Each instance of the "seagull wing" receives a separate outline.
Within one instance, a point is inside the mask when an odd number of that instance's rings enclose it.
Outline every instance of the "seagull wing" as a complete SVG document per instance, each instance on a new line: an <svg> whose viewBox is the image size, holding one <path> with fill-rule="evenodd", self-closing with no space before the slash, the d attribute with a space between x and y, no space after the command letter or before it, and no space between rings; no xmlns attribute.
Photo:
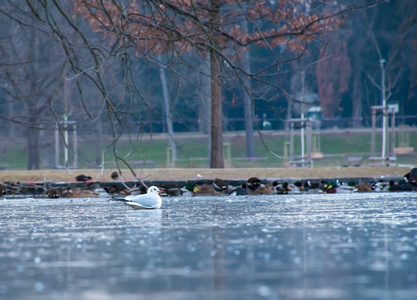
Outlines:
<svg viewBox="0 0 417 300"><path fill-rule="evenodd" d="M144 206L136 202L125 202L125 204L133 208L134 209L152 209L155 207L150 207Z"/></svg>
<svg viewBox="0 0 417 300"><path fill-rule="evenodd" d="M144 194L142 195L131 195L126 197L125 200L129 200L128 201L124 203L136 209L148 209L159 208L161 204L161 201L159 195L151 194Z"/></svg>

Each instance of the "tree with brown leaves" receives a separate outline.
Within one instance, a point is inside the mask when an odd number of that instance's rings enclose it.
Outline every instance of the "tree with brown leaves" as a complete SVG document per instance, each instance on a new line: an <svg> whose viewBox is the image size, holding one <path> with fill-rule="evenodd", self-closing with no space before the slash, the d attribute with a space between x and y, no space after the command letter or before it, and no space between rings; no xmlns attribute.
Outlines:
<svg viewBox="0 0 417 300"><path fill-rule="evenodd" d="M70 77L79 93L81 101L85 108L82 85L84 81L90 81L103 97L103 106L108 114L109 123L128 127L127 119L138 106L153 113L155 108L145 98L148 91L142 85L143 77L138 77L136 70L139 60L148 67L171 69L177 80L184 79L192 87L194 82L190 74L207 77L210 83L210 93L203 96L211 99L211 113L210 128L211 139L210 168L223 168L223 88L228 85L238 87L251 97L252 101L282 94L294 101L301 101L288 93L280 83L280 75L283 66L308 54L313 44L319 47L327 44L321 38L326 31L340 24L342 15L353 10L362 9L384 1L380 0L371 1L367 0L349 1L282 0L267 1L257 0L79 0L72 1L56 0L50 1L26 0L22 12L28 11L33 19L38 21L39 29L50 35L61 45L72 72ZM245 68L248 50L262 56L261 63ZM118 79L117 88L125 90L121 93L115 94L108 81ZM120 65L120 74L108 73L109 66L116 63ZM207 73L198 73L199 64L207 63ZM168 62L157 60L160 54L169 57ZM203 92L200 86L194 86L194 91ZM114 150L115 159L121 159ZM113 131L115 142L118 134ZM12 0L7 0L13 8Z"/></svg>

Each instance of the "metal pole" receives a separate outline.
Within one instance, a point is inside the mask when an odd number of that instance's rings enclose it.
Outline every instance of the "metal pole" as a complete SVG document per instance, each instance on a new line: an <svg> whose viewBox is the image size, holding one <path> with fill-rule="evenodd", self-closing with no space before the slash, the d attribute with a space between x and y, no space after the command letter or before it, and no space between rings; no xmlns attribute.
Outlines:
<svg viewBox="0 0 417 300"><path fill-rule="evenodd" d="M69 153L68 148L68 130L67 123L67 119L65 116L64 127L63 125L64 131L64 158L65 166L67 166L68 162Z"/></svg>
<svg viewBox="0 0 417 300"><path fill-rule="evenodd" d="M73 149L74 153L73 163L73 167L76 168L78 167L78 144L77 133L77 129L75 121L74 120L73 131L73 139L74 145Z"/></svg>
<svg viewBox="0 0 417 300"><path fill-rule="evenodd" d="M388 136L388 129L389 115L388 108L386 105L383 109L383 131L382 140L383 138L382 144L383 142L382 149L382 157L385 159L387 159L389 155Z"/></svg>
<svg viewBox="0 0 417 300"><path fill-rule="evenodd" d="M289 153L290 151L289 159L292 160L293 160L294 152L294 136L293 138L294 130L294 124L295 123L291 122L290 127L290 149Z"/></svg>
<svg viewBox="0 0 417 300"><path fill-rule="evenodd" d="M386 106L385 87L385 74L384 67L385 59L380 59L381 75L381 92L382 106L384 107L383 111L382 140L382 158L386 159L386 153L387 153L386 149L387 143L387 125L388 119Z"/></svg>
<svg viewBox="0 0 417 300"><path fill-rule="evenodd" d="M393 107L391 110L391 156L394 157L395 155L395 110Z"/></svg>
<svg viewBox="0 0 417 300"><path fill-rule="evenodd" d="M172 168L173 166L173 149L170 147L168 147L167 150L167 166L168 168Z"/></svg>
<svg viewBox="0 0 417 300"><path fill-rule="evenodd" d="M371 155L372 157L375 156L375 140L376 122L376 109L372 108L372 123L371 140Z"/></svg>
<svg viewBox="0 0 417 300"><path fill-rule="evenodd" d="M59 166L59 156L60 152L59 148L59 125L57 122L55 133L55 168L58 168Z"/></svg>
<svg viewBox="0 0 417 300"><path fill-rule="evenodd" d="M301 119L304 119L304 111L305 91L305 72L303 71L301 71L301 78L302 92L301 115ZM301 151L302 167L304 167L305 152L304 135L305 135L304 130L304 122L301 122L301 135L300 133L301 139Z"/></svg>
<svg viewBox="0 0 417 300"><path fill-rule="evenodd" d="M311 168L312 166L311 150L312 134L312 124L311 120L308 119L306 122L306 150L307 154L306 155L308 167Z"/></svg>

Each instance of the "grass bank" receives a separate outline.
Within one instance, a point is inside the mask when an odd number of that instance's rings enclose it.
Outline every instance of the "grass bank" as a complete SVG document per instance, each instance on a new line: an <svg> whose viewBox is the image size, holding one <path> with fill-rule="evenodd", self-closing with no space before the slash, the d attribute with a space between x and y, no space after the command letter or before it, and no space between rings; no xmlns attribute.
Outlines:
<svg viewBox="0 0 417 300"><path fill-rule="evenodd" d="M277 168L285 166L285 143L289 141L288 135L284 132L262 132L262 136L255 135L256 157L250 159L246 158L245 136L243 132L227 132L224 136L224 140L231 159L226 161L227 167L238 168ZM364 158L363 165L368 165L368 160L370 153L370 131L364 130L330 130L317 132L313 137L313 151L323 154L323 158L314 160L313 167L339 167L344 165L349 156L360 156ZM133 140L123 136L117 143L117 154L136 168L167 168L167 149L169 145L168 135L164 134L156 134L151 136L143 136L139 139ZM176 135L177 155L176 168L206 168L208 153L208 140L206 135L186 133ZM98 146L94 136L84 136L80 134L78 144L78 167L83 169L96 168L101 162L105 162L105 167L110 169L115 167L113 156L112 141L110 137L101 137ZM27 168L27 152L25 139L16 139L3 144L0 159L0 163L6 170L23 170ZM415 149L411 153L403 155L397 155L397 163L401 165L417 165L417 129L408 133L408 147ZM42 146L42 150L49 153L42 155L43 161L42 169L51 169L54 165L54 144L50 143ZM294 140L295 155L300 154L300 139L297 135ZM377 148L381 147L381 135L377 134L376 141ZM396 140L396 147L399 147L399 135Z"/></svg>

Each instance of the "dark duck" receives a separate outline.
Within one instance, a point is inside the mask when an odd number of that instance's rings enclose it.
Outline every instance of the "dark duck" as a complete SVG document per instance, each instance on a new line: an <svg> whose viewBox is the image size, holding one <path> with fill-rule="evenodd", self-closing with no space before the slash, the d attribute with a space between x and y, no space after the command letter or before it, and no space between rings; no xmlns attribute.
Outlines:
<svg viewBox="0 0 417 300"><path fill-rule="evenodd" d="M398 184L397 184L392 180L389 181L389 186L388 191L392 192L396 192L403 191L402 187Z"/></svg>
<svg viewBox="0 0 417 300"><path fill-rule="evenodd" d="M75 179L76 181L81 182L85 182L91 180L92 178L91 176L87 176L82 174L75 177Z"/></svg>
<svg viewBox="0 0 417 300"><path fill-rule="evenodd" d="M228 185L226 181L222 179L216 178L213 182L212 184L215 191L217 191L219 193L223 193L228 192Z"/></svg>
<svg viewBox="0 0 417 300"><path fill-rule="evenodd" d="M415 168L414 168L408 173L404 175L404 177L408 183L409 182L411 185L416 186L417 186L417 167Z"/></svg>
<svg viewBox="0 0 417 300"><path fill-rule="evenodd" d="M289 186L289 183L288 182L284 182L281 184L279 184L275 186L275 191L276 189L277 194L288 194L291 190Z"/></svg>
<svg viewBox="0 0 417 300"><path fill-rule="evenodd" d="M47 194L48 198L60 198L60 193L59 189L53 188L51 188L47 190Z"/></svg>
<svg viewBox="0 0 417 300"><path fill-rule="evenodd" d="M119 177L119 173L115 171L113 173L112 171L111 177L113 180L117 180Z"/></svg>
<svg viewBox="0 0 417 300"><path fill-rule="evenodd" d="M253 192L254 191L258 190L261 185L261 182L259 178L255 177L252 177L248 179L246 184L248 189Z"/></svg>
<svg viewBox="0 0 417 300"><path fill-rule="evenodd" d="M6 195L7 191L8 190L6 186L2 184L0 184L0 197Z"/></svg>
<svg viewBox="0 0 417 300"><path fill-rule="evenodd" d="M231 196L248 195L249 195L249 192L245 183L243 183L241 187L237 187L234 189L233 190L230 194Z"/></svg>
<svg viewBox="0 0 417 300"><path fill-rule="evenodd" d="M166 183L161 187L165 192L167 196L173 196L171 197L181 196L183 192L182 191L178 184L174 183Z"/></svg>

